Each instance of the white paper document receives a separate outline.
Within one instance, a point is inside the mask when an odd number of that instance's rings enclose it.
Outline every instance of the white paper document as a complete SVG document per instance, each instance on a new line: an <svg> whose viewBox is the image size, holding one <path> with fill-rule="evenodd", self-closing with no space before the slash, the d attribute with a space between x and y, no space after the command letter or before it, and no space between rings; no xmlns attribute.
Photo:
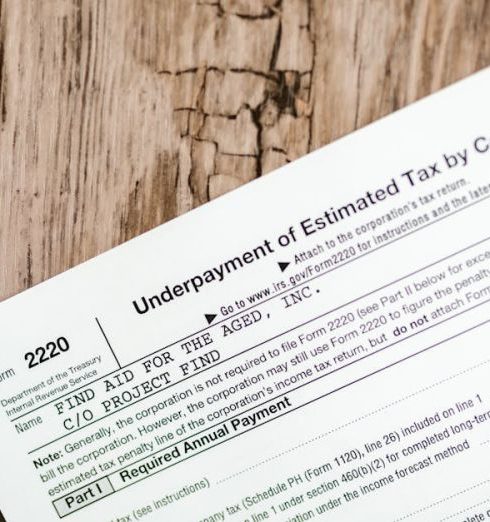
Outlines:
<svg viewBox="0 0 490 522"><path fill-rule="evenodd" d="M312 520L398 522L438 521L467 522L490 520L490 72L489 68L160 227L0 304L1 351L0 360L0 508L8 522L69 521L261 522L266 521L302 522Z"/></svg>

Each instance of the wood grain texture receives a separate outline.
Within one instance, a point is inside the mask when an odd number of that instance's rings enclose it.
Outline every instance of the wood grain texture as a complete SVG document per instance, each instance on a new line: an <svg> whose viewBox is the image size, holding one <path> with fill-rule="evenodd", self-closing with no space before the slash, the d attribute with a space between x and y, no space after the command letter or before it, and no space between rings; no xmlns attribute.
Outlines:
<svg viewBox="0 0 490 522"><path fill-rule="evenodd" d="M0 0L0 301L273 169L409 103L490 64L490 0Z"/></svg>

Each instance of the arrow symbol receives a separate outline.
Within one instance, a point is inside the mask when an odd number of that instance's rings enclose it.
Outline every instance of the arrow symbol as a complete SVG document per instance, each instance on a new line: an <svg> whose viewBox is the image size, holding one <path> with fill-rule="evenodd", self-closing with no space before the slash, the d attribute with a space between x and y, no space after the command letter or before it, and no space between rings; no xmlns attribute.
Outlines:
<svg viewBox="0 0 490 522"><path fill-rule="evenodd" d="M205 317L208 324L209 326L212 323L217 316L217 314L205 314Z"/></svg>
<svg viewBox="0 0 490 522"><path fill-rule="evenodd" d="M278 262L279 267L282 273L283 272L287 269L286 268L290 265L290 262Z"/></svg>

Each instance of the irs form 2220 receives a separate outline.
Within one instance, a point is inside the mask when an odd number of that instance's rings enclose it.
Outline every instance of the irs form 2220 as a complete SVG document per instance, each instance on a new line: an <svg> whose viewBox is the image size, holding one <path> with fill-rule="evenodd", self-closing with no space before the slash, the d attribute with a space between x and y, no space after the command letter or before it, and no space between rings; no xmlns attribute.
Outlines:
<svg viewBox="0 0 490 522"><path fill-rule="evenodd" d="M8 522L85 520L226 521L380 521L490 520L490 379L490 230L488 226L490 210L490 69L473 76L67 272L0 304L2 351L0 366L0 447L3 476L0 504Z"/></svg>

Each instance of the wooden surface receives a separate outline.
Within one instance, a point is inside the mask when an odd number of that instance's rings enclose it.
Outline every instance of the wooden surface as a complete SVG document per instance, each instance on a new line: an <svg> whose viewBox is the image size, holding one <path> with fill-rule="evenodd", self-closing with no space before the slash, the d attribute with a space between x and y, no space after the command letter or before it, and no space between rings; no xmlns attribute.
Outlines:
<svg viewBox="0 0 490 522"><path fill-rule="evenodd" d="M1 5L0 40L0 300L14 294L273 169L483 67L490 64L490 1L481 0L370 0L80 0L2 0Z"/></svg>
<svg viewBox="0 0 490 522"><path fill-rule="evenodd" d="M0 21L0 301L271 170L411 102L490 64L490 0L104 0L1 0Z"/></svg>

